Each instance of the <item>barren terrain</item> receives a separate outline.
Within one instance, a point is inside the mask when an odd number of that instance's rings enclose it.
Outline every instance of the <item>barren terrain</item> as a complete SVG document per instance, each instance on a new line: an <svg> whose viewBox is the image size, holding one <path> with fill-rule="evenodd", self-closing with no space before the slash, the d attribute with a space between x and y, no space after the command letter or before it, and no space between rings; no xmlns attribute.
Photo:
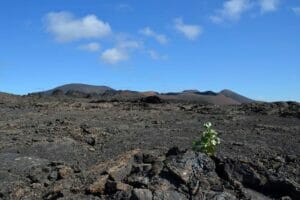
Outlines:
<svg viewBox="0 0 300 200"><path fill-rule="evenodd" d="M100 101L84 98L23 96L25 97L0 94L0 199L235 199L300 199L300 104L292 102L243 104L239 105L205 105L192 103L129 101ZM192 141L200 136L204 122L211 122L220 135L221 141L215 157L211 158L203 154L190 151Z"/></svg>

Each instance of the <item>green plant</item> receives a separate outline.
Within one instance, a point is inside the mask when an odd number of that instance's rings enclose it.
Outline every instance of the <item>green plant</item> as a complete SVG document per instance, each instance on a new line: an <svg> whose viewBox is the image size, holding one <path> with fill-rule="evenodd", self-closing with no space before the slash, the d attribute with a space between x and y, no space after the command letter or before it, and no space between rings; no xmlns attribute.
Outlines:
<svg viewBox="0 0 300 200"><path fill-rule="evenodd" d="M220 145L220 138L218 137L218 133L214 130L212 128L212 124L209 122L208 122L204 124L204 126L205 130L203 131L201 139L193 141L192 146L193 150L196 151L200 151L210 156L214 156L215 154L216 147L219 143Z"/></svg>

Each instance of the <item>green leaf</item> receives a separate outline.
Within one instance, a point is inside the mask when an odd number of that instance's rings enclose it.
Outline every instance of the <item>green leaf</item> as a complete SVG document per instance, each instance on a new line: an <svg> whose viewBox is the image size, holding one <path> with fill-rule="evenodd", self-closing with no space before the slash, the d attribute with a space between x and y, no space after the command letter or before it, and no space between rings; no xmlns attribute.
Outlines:
<svg viewBox="0 0 300 200"><path fill-rule="evenodd" d="M193 141L192 144L192 149L196 151L202 151L202 152L207 154L207 155L211 156L215 154L216 147L219 143L220 145L220 138L217 137L218 133L210 127L212 127L212 123L208 122L204 124L204 126L205 130L202 132L202 136L200 140Z"/></svg>

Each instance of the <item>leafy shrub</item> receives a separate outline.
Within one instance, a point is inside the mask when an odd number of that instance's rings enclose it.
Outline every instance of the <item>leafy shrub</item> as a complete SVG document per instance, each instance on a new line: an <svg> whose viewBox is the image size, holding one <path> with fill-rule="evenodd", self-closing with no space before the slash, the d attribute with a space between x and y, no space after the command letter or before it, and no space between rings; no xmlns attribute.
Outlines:
<svg viewBox="0 0 300 200"><path fill-rule="evenodd" d="M220 145L220 138L218 137L218 133L214 130L212 128L212 124L209 122L208 122L204 124L204 126L205 130L203 131L201 139L193 141L192 146L193 150L196 151L200 151L210 156L214 156L215 154L216 147L219 143Z"/></svg>

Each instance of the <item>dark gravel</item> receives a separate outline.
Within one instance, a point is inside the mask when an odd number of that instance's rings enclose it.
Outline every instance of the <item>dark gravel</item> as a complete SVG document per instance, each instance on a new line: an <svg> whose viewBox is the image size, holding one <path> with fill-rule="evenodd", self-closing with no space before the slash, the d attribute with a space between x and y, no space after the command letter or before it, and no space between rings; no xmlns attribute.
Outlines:
<svg viewBox="0 0 300 200"><path fill-rule="evenodd" d="M221 106L181 103L160 102L156 99L144 99L140 102L106 102L82 98L12 96L0 96L0 199L166 199L250 199L299 199L300 171L300 105L294 102L260 103ZM221 140L215 159L192 154L183 149L191 149L191 142L201 135L203 123L211 121L215 129L219 132ZM201 168L195 165L188 179L178 176L179 171L190 168L182 163L201 163L204 158L203 163L208 163L208 170L202 173ZM131 168L123 170L118 180L113 179L107 168L120 165L123 161ZM143 160L139 162L133 154L127 153L135 149L141 149ZM179 147L180 151L173 155L166 154L174 146ZM129 155L134 161L117 160L121 155ZM95 188L90 188L99 178L103 178ZM209 182L202 184L202 188L197 186L197 180ZM165 186L169 189L162 190Z"/></svg>

